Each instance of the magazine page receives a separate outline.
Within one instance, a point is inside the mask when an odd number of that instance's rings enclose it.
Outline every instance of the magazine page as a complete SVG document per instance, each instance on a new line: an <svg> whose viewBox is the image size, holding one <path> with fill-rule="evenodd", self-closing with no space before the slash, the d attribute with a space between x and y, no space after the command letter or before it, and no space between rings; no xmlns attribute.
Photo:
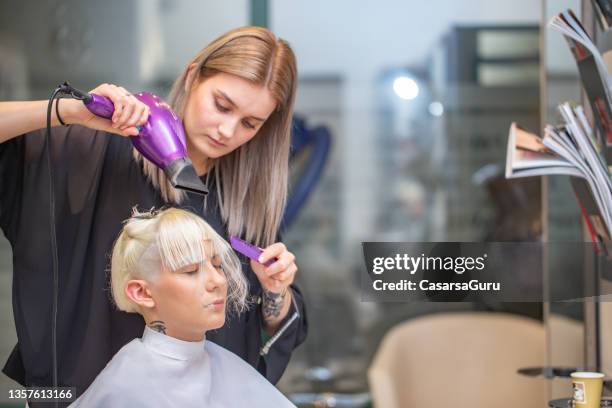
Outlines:
<svg viewBox="0 0 612 408"><path fill-rule="evenodd" d="M557 174L583 176L574 167L571 163L555 154L544 145L541 138L535 134L527 131L515 123L512 123L509 134L506 169L506 177L510 178L515 177L523 177L537 175Z"/></svg>

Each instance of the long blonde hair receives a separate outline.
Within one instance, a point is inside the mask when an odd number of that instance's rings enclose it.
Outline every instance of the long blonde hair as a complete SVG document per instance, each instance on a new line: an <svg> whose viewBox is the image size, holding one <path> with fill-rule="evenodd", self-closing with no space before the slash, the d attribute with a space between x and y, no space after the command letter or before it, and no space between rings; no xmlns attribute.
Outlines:
<svg viewBox="0 0 612 408"><path fill-rule="evenodd" d="M255 137L232 152L213 161L213 165L221 214L230 235L244 235L246 239L263 247L275 242L287 199L289 164L290 135L297 77L295 55L287 42L278 38L268 30L258 27L241 27L225 33L199 52L187 65L182 75L175 81L167 101L179 116L183 117L188 94L184 89L191 89L195 81L202 81L218 73L226 73L235 75L267 88L277 103L277 107L260 129ZM143 162L144 172L155 187L159 189L165 202L182 203L185 193L172 187L163 172L134 150L135 157ZM197 75L187 75L192 64Z"/></svg>
<svg viewBox="0 0 612 408"><path fill-rule="evenodd" d="M134 209L132 217L126 220L121 232L114 245L111 260L111 292L116 305L122 312L139 313L137 305L130 300L124 291L128 281L134 279L155 280L159 275L162 265L171 271L175 271L187 265L199 264L202 269L206 261L215 255L219 257L227 285L227 300L228 312L243 312L247 307L248 282L242 271L240 262L229 244L221 237L203 219L188 211L175 208L171 208L161 211L151 211L142 213Z"/></svg>

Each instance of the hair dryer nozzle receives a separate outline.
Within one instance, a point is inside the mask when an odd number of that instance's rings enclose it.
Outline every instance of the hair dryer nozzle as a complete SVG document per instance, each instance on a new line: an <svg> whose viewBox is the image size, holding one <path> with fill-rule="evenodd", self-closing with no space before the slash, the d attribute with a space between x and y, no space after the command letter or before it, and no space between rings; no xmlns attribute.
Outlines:
<svg viewBox="0 0 612 408"><path fill-rule="evenodd" d="M197 175L192 165L191 161L187 158L180 158L171 162L164 170L166 175L174 187L199 194L204 195L208 194L208 188L205 186Z"/></svg>

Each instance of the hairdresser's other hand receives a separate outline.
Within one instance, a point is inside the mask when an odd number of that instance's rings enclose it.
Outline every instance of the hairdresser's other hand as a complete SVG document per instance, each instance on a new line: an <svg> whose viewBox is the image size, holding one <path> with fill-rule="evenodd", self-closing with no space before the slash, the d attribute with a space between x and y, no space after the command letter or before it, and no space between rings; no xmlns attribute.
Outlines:
<svg viewBox="0 0 612 408"><path fill-rule="evenodd" d="M107 97L113 102L115 109L112 120L99 117L90 112L81 101L70 99L62 99L60 102L60 114L65 122L69 124L79 124L93 129L105 131L123 136L134 136L138 134L138 130L136 126L145 124L149 115L149 107L140 101L124 88L111 84L102 84L88 92Z"/></svg>
<svg viewBox="0 0 612 408"><path fill-rule="evenodd" d="M251 260L251 266L262 286L270 292L281 293L294 281L295 275L298 269L295 260L295 255L289 251L282 242L278 242L271 245L264 249L258 262ZM267 268L265 264L268 260L276 258L278 259Z"/></svg>

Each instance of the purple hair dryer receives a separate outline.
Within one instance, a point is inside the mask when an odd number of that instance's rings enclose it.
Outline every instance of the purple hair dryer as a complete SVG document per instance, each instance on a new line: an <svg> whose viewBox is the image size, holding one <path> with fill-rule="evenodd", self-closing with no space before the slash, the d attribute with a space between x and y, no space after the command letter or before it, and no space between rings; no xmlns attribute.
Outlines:
<svg viewBox="0 0 612 408"><path fill-rule="evenodd" d="M180 189L204 195L209 191L197 175L191 161L187 156L185 132L180 119L172 110L169 105L156 95L146 92L142 92L133 96L150 108L150 113L146 124L138 127L139 135L130 137L134 146L142 155L164 171L173 186ZM88 110L98 116L109 119L113 116L114 106L110 99L96 94L90 94L78 90L65 83L64 93L83 101Z"/></svg>

